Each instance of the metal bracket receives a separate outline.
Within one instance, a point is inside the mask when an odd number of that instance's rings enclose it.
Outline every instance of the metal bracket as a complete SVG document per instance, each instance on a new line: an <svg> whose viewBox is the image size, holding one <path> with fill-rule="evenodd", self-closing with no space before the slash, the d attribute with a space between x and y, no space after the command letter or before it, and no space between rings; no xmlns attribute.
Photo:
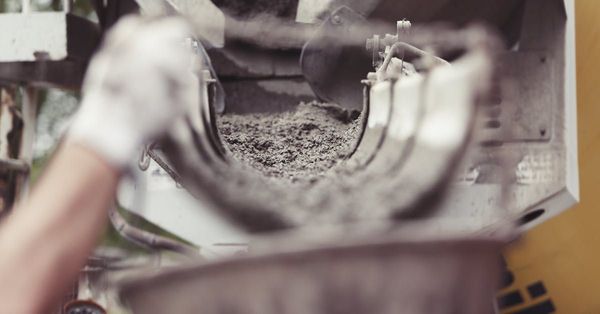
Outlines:
<svg viewBox="0 0 600 314"><path fill-rule="evenodd" d="M30 12L28 1L23 1L23 13L8 13L0 14L0 29L11 30L0 37L0 80L13 83L23 83L46 86L54 86L66 88L75 88L79 86L83 77L86 65L96 48L100 40L100 31L98 25L84 18L69 13L70 1L64 0L63 12Z"/></svg>

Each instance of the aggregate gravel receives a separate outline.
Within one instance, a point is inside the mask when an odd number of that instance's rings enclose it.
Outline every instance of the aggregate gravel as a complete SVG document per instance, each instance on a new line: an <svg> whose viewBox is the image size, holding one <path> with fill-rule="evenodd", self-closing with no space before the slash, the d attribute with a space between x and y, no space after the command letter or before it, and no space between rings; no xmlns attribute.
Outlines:
<svg viewBox="0 0 600 314"><path fill-rule="evenodd" d="M312 102L299 104L294 111L280 113L240 114L226 114L220 117L217 122L222 139L234 157L259 171L268 177L289 179L294 181L318 176L332 167L351 153L357 142L360 130L358 112L349 112L335 105Z"/></svg>

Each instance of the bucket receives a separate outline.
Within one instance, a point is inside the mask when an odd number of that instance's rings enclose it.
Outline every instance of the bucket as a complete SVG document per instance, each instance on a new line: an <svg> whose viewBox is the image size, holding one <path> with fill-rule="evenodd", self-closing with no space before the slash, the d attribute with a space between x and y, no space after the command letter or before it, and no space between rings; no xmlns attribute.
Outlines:
<svg viewBox="0 0 600 314"><path fill-rule="evenodd" d="M503 242L491 239L462 238L450 240L406 241L383 241L360 244L243 257L214 263L194 265L168 271L152 276L130 280L121 285L120 298L135 313L152 314L156 313L251 314L395 314L399 313L422 314L478 314L493 313L493 297L498 286L500 263L499 257Z"/></svg>

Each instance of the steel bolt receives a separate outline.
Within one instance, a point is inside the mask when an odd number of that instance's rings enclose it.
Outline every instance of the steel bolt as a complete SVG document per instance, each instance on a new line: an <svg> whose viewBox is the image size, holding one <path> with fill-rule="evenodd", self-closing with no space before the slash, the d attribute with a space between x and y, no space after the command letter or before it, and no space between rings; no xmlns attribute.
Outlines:
<svg viewBox="0 0 600 314"><path fill-rule="evenodd" d="M332 23L336 25L338 25L342 23L342 20L340 16L338 15L334 15L332 18Z"/></svg>
<svg viewBox="0 0 600 314"><path fill-rule="evenodd" d="M408 32L410 29L412 25L410 21L406 20L401 20L403 21L397 21L397 35Z"/></svg>

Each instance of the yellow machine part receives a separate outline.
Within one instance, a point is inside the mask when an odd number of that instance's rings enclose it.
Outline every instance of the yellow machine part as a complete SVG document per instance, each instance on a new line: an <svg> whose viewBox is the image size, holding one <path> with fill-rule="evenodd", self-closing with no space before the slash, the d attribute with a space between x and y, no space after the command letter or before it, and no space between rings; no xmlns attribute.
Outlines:
<svg viewBox="0 0 600 314"><path fill-rule="evenodd" d="M576 33L577 67L579 166L581 203L557 217L531 230L520 240L505 252L507 267L507 286L500 292L501 306L500 314L531 314L559 313L574 314L600 314L600 0L576 0Z"/></svg>

